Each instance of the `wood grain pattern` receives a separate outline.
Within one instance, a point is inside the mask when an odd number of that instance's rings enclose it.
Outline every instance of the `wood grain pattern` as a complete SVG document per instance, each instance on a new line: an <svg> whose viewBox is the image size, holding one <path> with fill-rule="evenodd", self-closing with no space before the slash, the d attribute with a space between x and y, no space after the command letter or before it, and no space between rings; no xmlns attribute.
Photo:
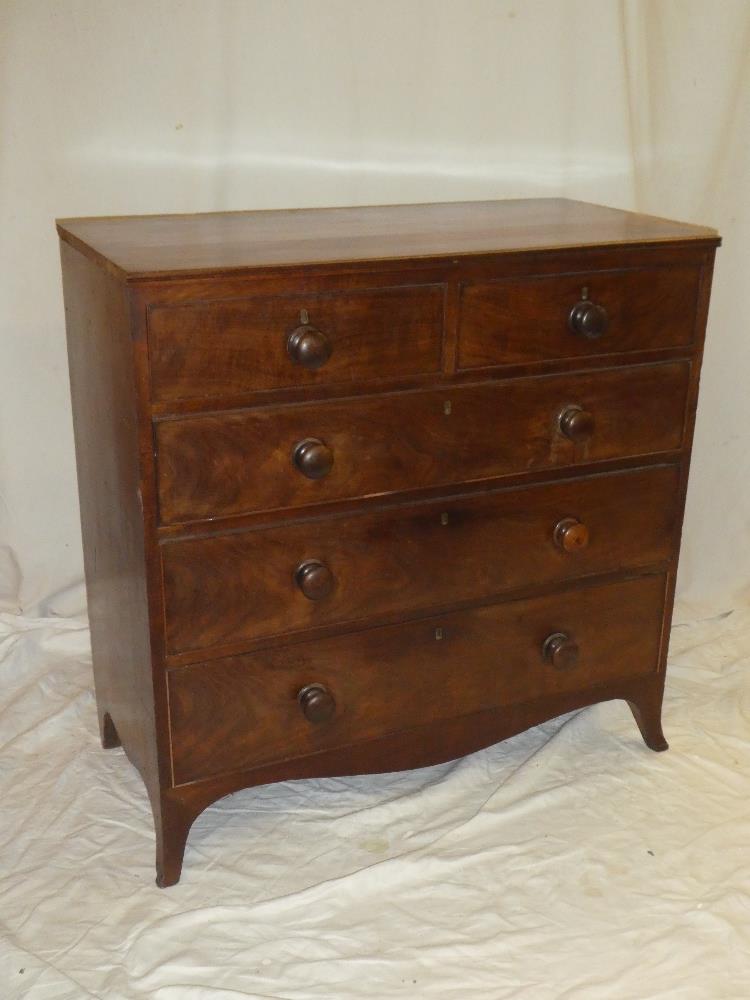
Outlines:
<svg viewBox="0 0 750 1000"><path fill-rule="evenodd" d="M287 508L454 483L485 480L517 473L669 451L680 448L689 370L687 364L678 363L485 384L476 386L378 396L289 407L272 407L160 422L156 427L161 521L165 523L224 517L252 510ZM310 480L293 468L291 457L297 441L318 438L334 453L332 472L320 479ZM578 445L560 434L557 417L568 403L583 403L595 416L596 430L591 440Z"/></svg>
<svg viewBox="0 0 750 1000"><path fill-rule="evenodd" d="M554 249L575 246L619 245L702 240L714 245L719 241L715 230L564 199L530 199L522 200L225 213L58 220L59 235L127 280L228 272L236 269L303 266L325 263L429 258Z"/></svg>
<svg viewBox="0 0 750 1000"><path fill-rule="evenodd" d="M152 308L149 313L149 348L154 398L161 402L298 386L310 389L320 385L439 373L441 364L444 287L416 285L398 288L252 298L247 300ZM302 323L301 316L326 336L332 354L318 370L308 370L292 361L287 350L287 336Z"/></svg>
<svg viewBox="0 0 750 1000"><path fill-rule="evenodd" d="M560 582L579 577L657 566L669 561L678 499L679 468L669 466L401 507L384 512L348 515L164 543L161 548L164 574L167 649L171 653L308 630L324 624L349 624L387 617L395 619L429 609L462 602L481 601L519 588ZM295 569L310 559L323 563L333 576L332 588L320 600L308 600L295 582ZM581 551L567 552L555 543L555 525L571 515L585 525L590 543Z"/></svg>
<svg viewBox="0 0 750 1000"><path fill-rule="evenodd" d="M700 270L695 266L604 272L582 272L557 276L518 278L464 285L462 290L458 364L460 369L477 369L567 358L575 358L691 345L693 339ZM572 308L584 295L607 311L607 331L594 340L574 334L569 327L568 318Z"/></svg>
<svg viewBox="0 0 750 1000"><path fill-rule="evenodd" d="M293 647L289 652L276 650L172 670L169 675L170 711L175 783L179 783L371 739L399 730L485 710L651 674L657 667L665 582L663 576L648 576L618 583L454 613L409 624L385 627ZM310 683L321 683L332 692L337 707L333 720L323 726L308 723L297 704L297 693ZM541 649L547 635L560 630L575 636L581 651L577 668L558 672L543 660Z"/></svg>
<svg viewBox="0 0 750 1000"><path fill-rule="evenodd" d="M65 306L82 533L95 685L102 741L105 747L121 745L148 785L150 793L158 798L158 763L154 739L155 725L143 515L140 504L139 426L129 310L124 287L67 244L61 244Z"/></svg>

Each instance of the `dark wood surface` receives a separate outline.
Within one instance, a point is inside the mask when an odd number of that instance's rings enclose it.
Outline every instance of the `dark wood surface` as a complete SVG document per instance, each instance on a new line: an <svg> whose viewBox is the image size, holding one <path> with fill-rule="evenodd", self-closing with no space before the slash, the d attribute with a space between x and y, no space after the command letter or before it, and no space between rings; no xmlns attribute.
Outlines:
<svg viewBox="0 0 750 1000"><path fill-rule="evenodd" d="M170 670L169 678L170 706L175 784L183 783L237 769L293 758L331 747L347 745L439 720L656 673L665 587L664 576L646 576L637 579L447 614L407 624L384 627L297 646L292 657L281 649ZM298 693L309 684L320 684L331 693L337 707L329 723L311 725L298 705ZM542 650L546 637L561 631L576 638L581 653L575 668L560 670L545 661Z"/></svg>
<svg viewBox="0 0 750 1000"><path fill-rule="evenodd" d="M716 235L712 230L555 199L543 201L70 221L59 225L95 679L103 745L122 745L144 777L155 817L159 885L177 882L189 827L200 811L224 794L268 781L423 766L477 749L565 711L614 697L627 700L649 748L665 750L660 711Z"/></svg>
<svg viewBox="0 0 750 1000"><path fill-rule="evenodd" d="M379 291L413 285L440 285L444 290L443 335L440 372L376 375L372 373L356 380L323 381L310 371L297 384L257 389L222 387L220 393L159 400L151 391L150 410L155 417L306 401L403 390L428 386L469 384L477 381L557 372L595 369L679 358L694 352L703 331L695 324L693 343L681 346L635 346L623 343L627 349L609 351L559 357L530 357L524 361L473 369L459 369L460 290L473 284L506 283L571 274L583 274L592 281L613 271L691 270L703 276L707 257L714 251L701 240L675 244L629 245L616 249L588 247L477 257L444 258L438 261L366 262L344 266L329 265L294 270L293 293L301 297L327 297ZM286 268L137 282L130 286L132 301L142 316L172 307L245 304L254 299L282 299L290 295L290 273ZM563 329L554 335L577 341L565 315L557 318ZM258 351L258 341L247 352L255 351L255 365L262 368L267 364L267 352ZM308 374L314 379L303 384Z"/></svg>
<svg viewBox="0 0 750 1000"><path fill-rule="evenodd" d="M64 242L61 246L69 363L86 581L96 693L102 741L108 748L121 744L150 787L155 787L158 768L153 733L155 729L154 706L150 691L152 685L149 617L146 587L146 564L143 516L138 500L141 477L139 462L139 423L127 294L122 285Z"/></svg>
<svg viewBox="0 0 750 1000"><path fill-rule="evenodd" d="M455 483L487 480L512 474L671 451L681 446L689 368L683 362L591 373L516 380L456 388L374 396L289 407L271 407L159 422L156 427L161 521L166 524L239 515L247 511L292 508ZM330 474L311 480L295 468L291 457L297 444L310 439L323 442L334 456ZM597 426L590 440L579 444L560 433L558 418L566 405L581 403L593 414Z"/></svg>
<svg viewBox="0 0 750 1000"><path fill-rule="evenodd" d="M313 629L322 625L345 624L411 615L428 609L487 599L505 592L582 577L665 564L670 559L677 508L679 468L670 466L399 507L385 512L339 516L164 543L161 550L164 570L166 646L171 653L215 647L231 648L265 637ZM330 586L315 599L307 598L295 580L296 569L312 559L330 570ZM568 517L586 527L587 545L567 551L555 541L555 528Z"/></svg>
<svg viewBox="0 0 750 1000"><path fill-rule="evenodd" d="M717 242L716 230L564 199L518 200L227 213L59 220L60 236L126 278L132 279L256 268L327 263L490 254L578 246L616 245L701 240Z"/></svg>
<svg viewBox="0 0 750 1000"><path fill-rule="evenodd" d="M461 290L458 365L459 369L475 369L565 358L576 358L690 345L693 341L700 270L695 266L603 272L582 272L560 276L533 277L467 284ZM604 309L606 330L594 338L573 334L569 320L572 308L584 298Z"/></svg>
<svg viewBox="0 0 750 1000"><path fill-rule="evenodd" d="M161 402L298 386L308 389L321 385L438 373L441 369L444 288L439 285L415 285L397 288L272 297L256 297L239 301L202 303L198 305L154 308L149 313L149 341L154 399ZM330 357L312 371L293 360L288 349L289 336L303 323L320 332L329 346Z"/></svg>

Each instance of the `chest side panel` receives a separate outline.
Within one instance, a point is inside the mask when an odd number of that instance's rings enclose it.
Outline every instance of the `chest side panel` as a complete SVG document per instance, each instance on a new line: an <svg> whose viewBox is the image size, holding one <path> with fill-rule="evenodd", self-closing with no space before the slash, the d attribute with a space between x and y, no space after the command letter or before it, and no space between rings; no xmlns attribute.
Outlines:
<svg viewBox="0 0 750 1000"><path fill-rule="evenodd" d="M95 683L104 744L120 741L152 791L157 787L160 765L157 756L148 587L148 540L144 520L141 460L144 440L149 441L148 415L139 412L129 298L126 287L65 243L61 245L72 404L84 556Z"/></svg>

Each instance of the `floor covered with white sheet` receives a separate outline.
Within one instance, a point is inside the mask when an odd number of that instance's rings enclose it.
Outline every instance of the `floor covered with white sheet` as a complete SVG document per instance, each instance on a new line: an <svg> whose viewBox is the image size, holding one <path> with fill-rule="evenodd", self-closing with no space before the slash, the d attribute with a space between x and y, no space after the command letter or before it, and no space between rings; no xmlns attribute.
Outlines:
<svg viewBox="0 0 750 1000"><path fill-rule="evenodd" d="M240 792L207 810L192 827L181 884L165 891L154 886L152 820L142 784L120 750L105 752L99 747L86 627L76 621L3 619L0 663L0 1000L267 998L502 1000L748 1000L750 996L750 610L699 619L676 615L664 717L670 752L656 755L645 748L626 705L615 702L584 710L454 763L404 774L289 783Z"/></svg>

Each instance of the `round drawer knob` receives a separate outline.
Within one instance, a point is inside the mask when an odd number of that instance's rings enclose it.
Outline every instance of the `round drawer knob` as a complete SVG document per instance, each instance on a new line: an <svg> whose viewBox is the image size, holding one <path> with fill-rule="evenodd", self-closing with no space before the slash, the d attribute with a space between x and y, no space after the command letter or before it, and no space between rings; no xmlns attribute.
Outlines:
<svg viewBox="0 0 750 1000"><path fill-rule="evenodd" d="M589 540L589 531L586 525L574 518L570 517L561 520L555 527L553 536L555 544L566 552L574 552L587 547Z"/></svg>
<svg viewBox="0 0 750 1000"><path fill-rule="evenodd" d="M604 307L588 300L578 301L569 314L568 321L570 329L576 334L589 339L595 339L601 336L608 330L608 316Z"/></svg>
<svg viewBox="0 0 750 1000"><path fill-rule="evenodd" d="M324 442L316 438L308 438L295 445L292 455L292 461L296 468L306 477L313 480L321 479L329 473L333 465L333 452Z"/></svg>
<svg viewBox="0 0 750 1000"><path fill-rule="evenodd" d="M305 597L312 601L317 601L329 596L333 589L334 579L332 572L326 565L317 560L308 560L299 565L295 573L295 582Z"/></svg>
<svg viewBox="0 0 750 1000"><path fill-rule="evenodd" d="M287 352L293 362L309 370L316 370L326 363L332 352L332 345L324 333L310 324L303 324L291 332L287 339Z"/></svg>
<svg viewBox="0 0 750 1000"><path fill-rule="evenodd" d="M573 405L565 408L560 415L559 420L560 431L573 442L580 443L587 441L593 434L595 427L595 420L593 414L579 406Z"/></svg>
<svg viewBox="0 0 750 1000"><path fill-rule="evenodd" d="M316 724L322 724L330 721L335 713L336 707L335 699L329 690L322 684L316 683L305 686L300 690L297 696L297 700L303 714L309 723Z"/></svg>
<svg viewBox="0 0 750 1000"><path fill-rule="evenodd" d="M576 642L565 633L552 633L543 643L542 651L544 659L556 669L562 671L571 669L578 664L579 648Z"/></svg>

